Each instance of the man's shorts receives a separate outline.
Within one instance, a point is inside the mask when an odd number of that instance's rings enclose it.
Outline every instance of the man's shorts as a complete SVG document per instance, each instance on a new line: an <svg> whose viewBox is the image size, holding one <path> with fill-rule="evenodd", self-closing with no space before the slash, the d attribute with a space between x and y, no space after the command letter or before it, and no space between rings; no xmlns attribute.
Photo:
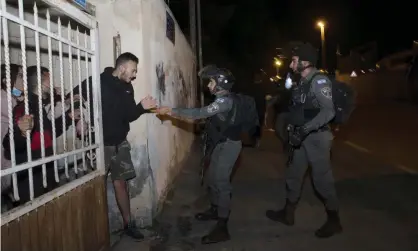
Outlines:
<svg viewBox="0 0 418 251"><path fill-rule="evenodd" d="M104 149L105 160L106 174L110 171L112 180L129 180L135 178L136 176L135 170L132 161L130 152L131 148L129 142L126 140L120 144L116 146L105 146Z"/></svg>

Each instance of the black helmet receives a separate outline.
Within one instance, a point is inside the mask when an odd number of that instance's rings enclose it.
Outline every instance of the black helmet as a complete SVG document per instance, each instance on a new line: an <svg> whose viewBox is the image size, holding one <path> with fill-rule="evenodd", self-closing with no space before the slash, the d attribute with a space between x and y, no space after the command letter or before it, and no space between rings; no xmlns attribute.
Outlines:
<svg viewBox="0 0 418 251"><path fill-rule="evenodd" d="M292 50L292 56L297 56L299 57L299 61L305 61L309 62L314 65L316 65L318 58L318 53L316 48L314 47L309 43L299 43L295 45Z"/></svg>
<svg viewBox="0 0 418 251"><path fill-rule="evenodd" d="M198 74L198 76L204 79L208 79L212 78L216 81L217 85L217 87L219 87L225 90L230 90L235 82L235 78L231 72L227 69L223 68L219 68L215 65L208 65L200 70Z"/></svg>

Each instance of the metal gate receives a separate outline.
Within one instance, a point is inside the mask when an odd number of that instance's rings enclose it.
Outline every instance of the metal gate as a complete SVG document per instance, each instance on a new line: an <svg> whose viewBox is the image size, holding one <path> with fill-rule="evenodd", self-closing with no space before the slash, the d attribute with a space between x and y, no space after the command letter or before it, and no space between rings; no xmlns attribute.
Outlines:
<svg viewBox="0 0 418 251"><path fill-rule="evenodd" d="M65 197L72 192L85 193L83 186L91 188L92 182L102 189L104 171L103 142L101 127L101 110L99 76L98 26L95 18L87 14L74 5L65 0L50 0L40 1L22 0L14 1L0 0L1 32L2 98L7 98L7 108L2 106L2 131L6 133L2 140L4 144L1 172L2 183L9 186L2 187L2 199L10 200L10 207L2 210L1 220L2 230L2 248L5 241L3 232L10 224L38 211L41 207ZM89 200L96 198L105 209L104 191L91 196ZM14 90L20 88L23 93L19 97ZM95 208L107 215L104 208ZM80 244L77 249L88 246ZM4 120L3 111L7 111ZM23 201L24 196L29 200ZM70 201L73 196L66 199Z"/></svg>

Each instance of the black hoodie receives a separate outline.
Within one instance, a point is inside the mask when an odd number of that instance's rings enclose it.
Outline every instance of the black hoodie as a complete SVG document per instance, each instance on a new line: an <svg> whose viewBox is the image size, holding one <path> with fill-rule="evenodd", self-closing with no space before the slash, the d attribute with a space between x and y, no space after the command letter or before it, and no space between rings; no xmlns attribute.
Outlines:
<svg viewBox="0 0 418 251"><path fill-rule="evenodd" d="M131 83L127 83L112 75L114 69L108 66L100 76L101 97L102 103L103 133L105 146L117 146L125 140L130 129L130 125L129 124L137 119L143 114L147 112L140 103L136 104L134 97L134 91ZM91 120L93 124L94 119L93 110L93 96L92 79L90 76L89 81L90 84ZM87 90L86 81L83 81L82 85L83 99L87 101ZM74 95L79 94L79 89L78 86L74 88Z"/></svg>

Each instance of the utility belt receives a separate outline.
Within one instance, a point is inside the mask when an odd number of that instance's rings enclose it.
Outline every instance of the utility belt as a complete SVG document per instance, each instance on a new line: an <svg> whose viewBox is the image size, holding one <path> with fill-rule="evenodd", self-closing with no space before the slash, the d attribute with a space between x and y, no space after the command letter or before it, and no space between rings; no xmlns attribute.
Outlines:
<svg viewBox="0 0 418 251"><path fill-rule="evenodd" d="M324 126L314 131L311 132L321 132L330 131L330 127L327 125Z"/></svg>
<svg viewBox="0 0 418 251"><path fill-rule="evenodd" d="M289 124L291 124L297 127L298 126L302 126L313 119L314 118L319 114L320 110L321 109L316 108L312 109L305 109L304 105L302 104L301 104L289 107Z"/></svg>
<svg viewBox="0 0 418 251"><path fill-rule="evenodd" d="M328 125L324 125L326 126L323 126L316 130L309 132L312 133L321 132L330 131L330 127ZM295 130L298 126L293 125L289 124L287 128L288 132L291 133L295 131Z"/></svg>
<svg viewBox="0 0 418 251"><path fill-rule="evenodd" d="M221 138L217 138L213 137L214 138L208 137L208 138L207 142L209 146L210 145L217 145L217 144L226 142L228 139L228 137L222 136Z"/></svg>

